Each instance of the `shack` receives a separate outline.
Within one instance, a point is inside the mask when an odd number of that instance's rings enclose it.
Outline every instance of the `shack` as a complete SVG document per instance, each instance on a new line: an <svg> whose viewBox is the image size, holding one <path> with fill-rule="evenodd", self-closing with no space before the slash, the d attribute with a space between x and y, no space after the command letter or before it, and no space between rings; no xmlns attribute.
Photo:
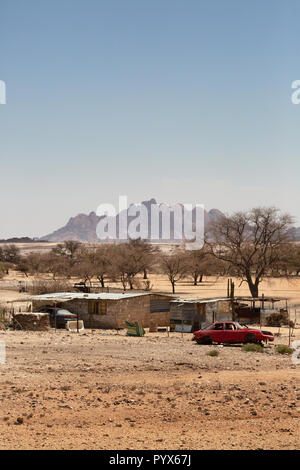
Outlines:
<svg viewBox="0 0 300 470"><path fill-rule="evenodd" d="M35 296L31 297L33 312L39 312L51 307L60 308L64 308L77 315L79 319L84 321L85 328L101 328L105 329L126 327L126 321L135 322L140 322L143 327L149 327L153 322L159 326L169 326L170 301L172 297L166 294L152 293L72 293L54 293Z"/></svg>
<svg viewBox="0 0 300 470"><path fill-rule="evenodd" d="M171 300L170 305L171 305L170 312L170 322L173 330L178 331L193 332L214 321L223 321L232 320L231 299L227 298L212 298L202 299L198 298L182 299L179 298Z"/></svg>
<svg viewBox="0 0 300 470"><path fill-rule="evenodd" d="M267 325L267 317L275 313L283 313L288 315L288 307L286 298L272 297L263 296L255 298L251 297L234 297L234 315L235 319L241 323Z"/></svg>

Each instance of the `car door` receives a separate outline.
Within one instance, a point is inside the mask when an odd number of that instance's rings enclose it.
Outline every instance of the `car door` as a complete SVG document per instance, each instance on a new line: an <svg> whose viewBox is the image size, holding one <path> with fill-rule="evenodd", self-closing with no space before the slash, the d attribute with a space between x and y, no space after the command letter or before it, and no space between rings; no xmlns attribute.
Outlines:
<svg viewBox="0 0 300 470"><path fill-rule="evenodd" d="M214 342L221 342L223 341L224 331L224 324L221 322L216 322L209 331L211 337Z"/></svg>
<svg viewBox="0 0 300 470"><path fill-rule="evenodd" d="M236 338L236 328L233 322L226 322L224 325L224 341L227 342L235 342Z"/></svg>

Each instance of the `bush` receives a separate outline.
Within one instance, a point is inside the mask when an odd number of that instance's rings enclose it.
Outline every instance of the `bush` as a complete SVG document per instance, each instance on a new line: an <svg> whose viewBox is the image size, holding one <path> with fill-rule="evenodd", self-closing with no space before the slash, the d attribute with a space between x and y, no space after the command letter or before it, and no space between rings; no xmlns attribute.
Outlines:
<svg viewBox="0 0 300 470"><path fill-rule="evenodd" d="M278 345L276 348L276 352L280 354L285 354L289 355L293 353L293 349L288 346L284 345Z"/></svg>
<svg viewBox="0 0 300 470"><path fill-rule="evenodd" d="M267 326L279 326L288 324L288 316L286 312L281 312L279 313L274 313L265 318L267 319L266 320Z"/></svg>
<svg viewBox="0 0 300 470"><path fill-rule="evenodd" d="M215 357L219 356L219 351L215 350L212 350L206 353L208 356Z"/></svg>
<svg viewBox="0 0 300 470"><path fill-rule="evenodd" d="M256 352L263 353L264 351L264 347L258 344L246 344L242 346L242 350L246 352Z"/></svg>

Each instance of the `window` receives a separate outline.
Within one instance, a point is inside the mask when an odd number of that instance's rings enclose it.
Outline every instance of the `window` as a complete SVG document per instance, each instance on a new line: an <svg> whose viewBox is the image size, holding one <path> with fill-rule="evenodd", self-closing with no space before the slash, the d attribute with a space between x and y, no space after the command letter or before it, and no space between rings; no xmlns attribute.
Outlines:
<svg viewBox="0 0 300 470"><path fill-rule="evenodd" d="M99 312L97 312L101 315L106 315L107 313L107 302L103 300L101 300L98 304L99 308Z"/></svg>
<svg viewBox="0 0 300 470"><path fill-rule="evenodd" d="M89 301L88 304L88 310L89 314L94 315L106 315L107 313L107 302L102 300L98 301Z"/></svg>
<svg viewBox="0 0 300 470"><path fill-rule="evenodd" d="M169 312L170 310L170 304L169 300L153 299L151 299L150 302L150 311L151 313L160 312Z"/></svg>
<svg viewBox="0 0 300 470"><path fill-rule="evenodd" d="M225 325L225 329L228 330L236 330L236 326L232 323L226 323Z"/></svg>
<svg viewBox="0 0 300 470"><path fill-rule="evenodd" d="M216 323L213 327L212 329L215 330L223 330L223 323Z"/></svg>

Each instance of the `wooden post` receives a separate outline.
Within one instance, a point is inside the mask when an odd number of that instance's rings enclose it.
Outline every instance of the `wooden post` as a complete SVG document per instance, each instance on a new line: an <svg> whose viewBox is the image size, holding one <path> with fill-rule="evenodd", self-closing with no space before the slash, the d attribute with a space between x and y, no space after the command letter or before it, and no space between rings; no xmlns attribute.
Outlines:
<svg viewBox="0 0 300 470"><path fill-rule="evenodd" d="M118 336L119 334L118 326L117 317L117 312L115 312L115 324L117 332Z"/></svg>
<svg viewBox="0 0 300 470"><path fill-rule="evenodd" d="M291 343L291 328L290 313L290 309L288 309L288 314L289 330L289 344L288 344L290 347Z"/></svg>

